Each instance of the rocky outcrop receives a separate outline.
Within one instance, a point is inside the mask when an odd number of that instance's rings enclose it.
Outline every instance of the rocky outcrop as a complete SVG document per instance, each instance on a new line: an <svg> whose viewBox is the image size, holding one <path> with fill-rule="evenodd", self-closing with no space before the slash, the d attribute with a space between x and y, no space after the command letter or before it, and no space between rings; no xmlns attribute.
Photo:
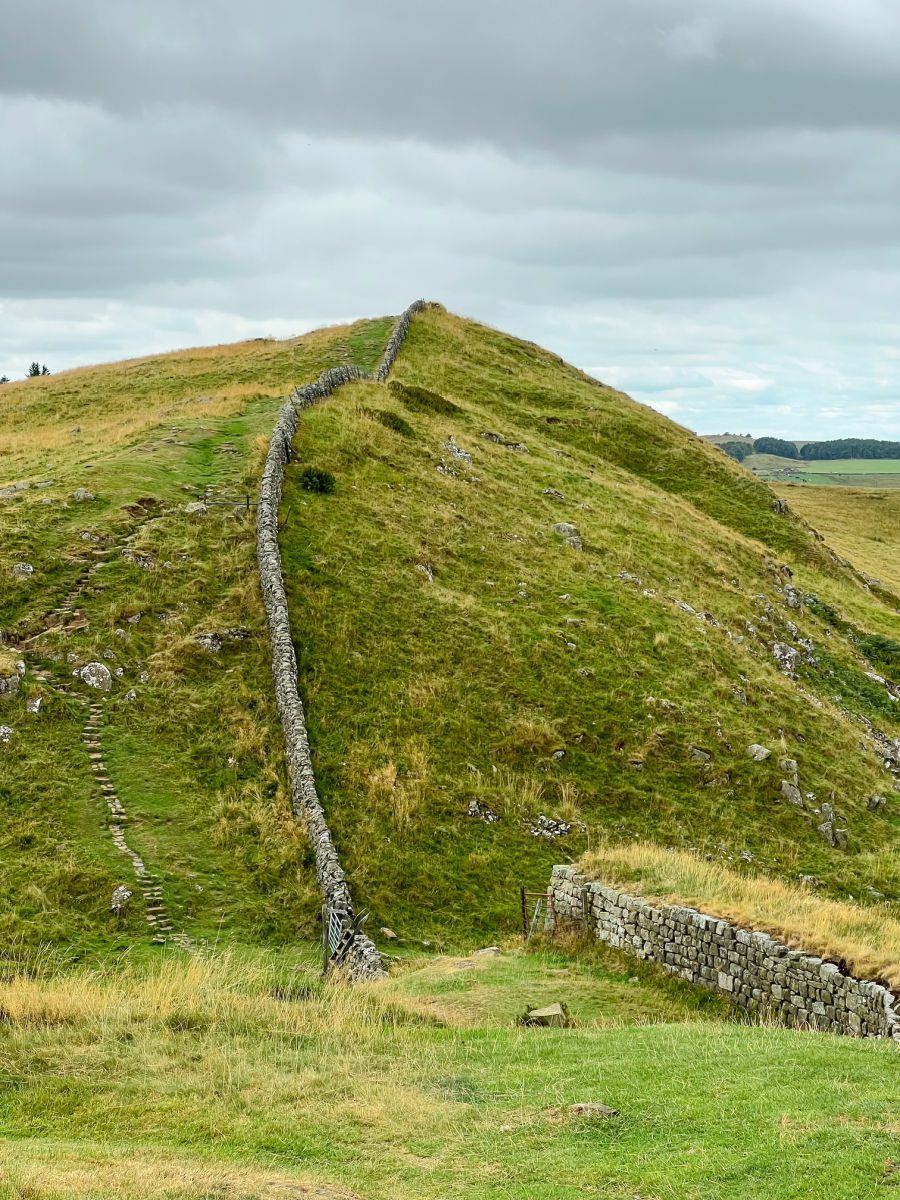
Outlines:
<svg viewBox="0 0 900 1200"><path fill-rule="evenodd" d="M900 1020L892 993L879 983L852 977L840 965L781 943L765 933L740 928L723 919L684 906L658 905L585 878L568 866L554 866L548 893L549 925L553 928L572 921L585 925L596 939L658 964L690 982L725 993L748 1012L775 1013L788 1024L859 1036L900 1038Z"/></svg>
<svg viewBox="0 0 900 1200"><path fill-rule="evenodd" d="M316 788L302 701L298 691L297 666L293 645L278 542L278 519L284 476L298 422L298 412L329 396L346 383L366 379L383 382L388 375L408 331L412 316L426 307L426 301L415 301L396 322L381 363L373 375L349 365L330 369L312 383L297 388L278 414L264 468L257 512L257 555L261 585L269 626L276 698L284 734L294 813L306 825L315 856L317 880L323 896L330 931L336 927L348 948L344 959L351 979L375 979L385 974L380 955L355 918L351 896Z"/></svg>

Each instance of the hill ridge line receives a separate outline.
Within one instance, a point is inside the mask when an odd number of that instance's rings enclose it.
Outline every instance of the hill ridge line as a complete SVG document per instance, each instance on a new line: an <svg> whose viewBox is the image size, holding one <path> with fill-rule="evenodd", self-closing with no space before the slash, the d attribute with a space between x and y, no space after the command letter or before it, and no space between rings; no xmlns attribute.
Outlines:
<svg viewBox="0 0 900 1200"><path fill-rule="evenodd" d="M257 513L257 560L272 649L272 667L278 711L283 728L294 816L305 821L314 851L317 881L324 903L326 944L332 952L341 943L350 980L377 979L386 975L381 956L370 938L361 931L359 917L354 915L351 895L316 787L303 704L298 690L298 668L292 640L278 536L278 517L286 464L290 461L292 441L297 428L300 411L329 396L347 383L362 380L384 383L406 337L413 316L431 305L423 300L416 300L405 309L394 325L379 366L372 374L352 364L328 369L313 382L295 388L280 411L273 430L261 480Z"/></svg>

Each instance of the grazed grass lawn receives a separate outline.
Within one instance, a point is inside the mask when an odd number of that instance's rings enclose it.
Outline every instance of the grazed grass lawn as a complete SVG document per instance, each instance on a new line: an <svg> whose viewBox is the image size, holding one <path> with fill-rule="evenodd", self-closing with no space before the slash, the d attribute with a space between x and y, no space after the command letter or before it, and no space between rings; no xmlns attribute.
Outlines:
<svg viewBox="0 0 900 1200"><path fill-rule="evenodd" d="M863 1200L894 1178L900 1101L895 1049L879 1044L706 1020L670 1023L679 1007L648 979L629 986L616 969L555 954L454 965L440 964L364 990L322 989L302 963L232 957L158 962L153 968L14 981L0 985L0 1002L10 1015L0 1033L1 1197L59 1198L303 1196L316 1185L324 1196L560 1200L584 1196L702 1200L728 1196ZM578 1027L568 1030L516 1029L508 1014L528 991L568 999ZM598 1026L593 1018L604 1003L612 1015L624 987L632 989L623 1020L632 1022L636 1003L669 1023ZM600 1122L571 1117L567 1105L596 1100L620 1109L621 1116ZM466 981L448 1008L448 980ZM274 984L294 997L274 999Z"/></svg>

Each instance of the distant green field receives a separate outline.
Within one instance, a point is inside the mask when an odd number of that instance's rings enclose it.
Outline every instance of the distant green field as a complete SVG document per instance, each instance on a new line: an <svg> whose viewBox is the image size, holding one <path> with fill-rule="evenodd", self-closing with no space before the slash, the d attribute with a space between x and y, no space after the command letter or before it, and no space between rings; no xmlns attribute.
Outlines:
<svg viewBox="0 0 900 1200"><path fill-rule="evenodd" d="M744 460L743 465L762 478L775 481L819 484L888 487L900 487L900 459L863 459L801 460L784 458L772 455L754 454Z"/></svg>

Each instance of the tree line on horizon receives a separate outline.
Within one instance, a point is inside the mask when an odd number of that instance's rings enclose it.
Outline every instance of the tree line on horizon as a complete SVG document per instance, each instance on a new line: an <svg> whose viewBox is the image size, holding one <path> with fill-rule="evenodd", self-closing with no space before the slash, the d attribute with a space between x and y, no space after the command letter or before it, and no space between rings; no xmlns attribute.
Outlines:
<svg viewBox="0 0 900 1200"><path fill-rule="evenodd" d="M795 460L884 459L900 459L900 442L878 439L846 438L806 442L800 447L794 442L774 437L762 437L751 442L730 442L720 443L720 449L740 463L750 454L766 454Z"/></svg>

